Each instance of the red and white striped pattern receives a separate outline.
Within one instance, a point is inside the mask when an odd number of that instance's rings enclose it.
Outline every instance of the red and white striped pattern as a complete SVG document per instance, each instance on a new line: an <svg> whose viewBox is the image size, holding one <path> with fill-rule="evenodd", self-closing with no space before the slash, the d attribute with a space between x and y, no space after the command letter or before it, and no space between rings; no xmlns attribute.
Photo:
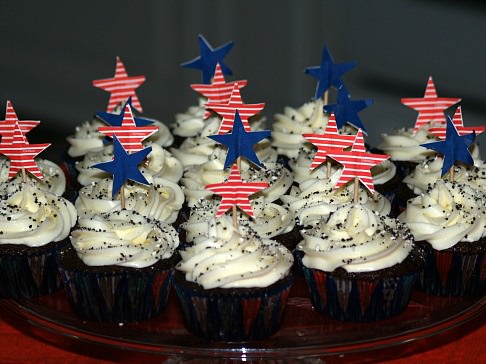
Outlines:
<svg viewBox="0 0 486 364"><path fill-rule="evenodd" d="M270 185L266 182L243 182L236 163L232 167L228 180L225 182L206 185L205 188L223 197L222 198L220 205L216 213L215 217L218 218L223 215L226 211L234 206L237 206L245 212L251 217L254 217L253 209L249 200L249 196L266 188Z"/></svg>
<svg viewBox="0 0 486 364"><path fill-rule="evenodd" d="M220 64L218 63L215 68L215 73L211 84L195 84L191 85L191 88L202 95L207 98L207 103L216 104L222 104L224 105L228 103L232 94L235 85L236 83L240 89L246 86L247 82L246 80L242 80L226 83L224 77ZM204 119L208 118L211 113L210 110L206 110L203 117Z"/></svg>
<svg viewBox="0 0 486 364"><path fill-rule="evenodd" d="M100 88L110 93L110 97L107 108L107 112L113 112L118 105L126 102L131 96L132 100L132 106L140 112L144 112L135 91L146 79L144 75L138 76L133 76L129 77L123 64L119 56L116 57L116 68L114 77L110 78L95 80L93 82L93 86Z"/></svg>
<svg viewBox="0 0 486 364"><path fill-rule="evenodd" d="M452 122L456 128L459 135L464 135L472 133L473 131L478 135L484 132L486 128L483 124L483 126L465 127L463 124L462 110L460 105L456 110L453 117ZM438 137L439 139L444 140L446 139L446 127L433 127L428 129L429 133L430 133Z"/></svg>
<svg viewBox="0 0 486 364"><path fill-rule="evenodd" d="M432 122L446 125L445 110L462 100L459 98L448 98L438 97L432 77L430 75L428 81L426 88L424 98L402 98L401 103L419 112L414 128L416 132L420 127L425 126Z"/></svg>
<svg viewBox="0 0 486 364"><path fill-rule="evenodd" d="M8 100L6 104L6 111L5 120L0 121L0 135L2 136L1 143L6 144L11 143L13 137L13 133L15 126L15 124L17 121L21 130L24 135L26 134L40 123L40 121L30 120L18 120L18 118L11 102Z"/></svg>
<svg viewBox="0 0 486 364"><path fill-rule="evenodd" d="M355 139L355 135L345 135L339 134L334 113L331 113L324 134L303 134L303 137L318 148L309 170L312 170L319 166L327 160L327 155L330 153L338 153L344 149L352 145Z"/></svg>
<svg viewBox="0 0 486 364"><path fill-rule="evenodd" d="M158 126L151 126L137 127L130 107L127 103L124 110L124 114L121 126L102 126L98 128L98 131L103 134L110 137L116 136L127 153L137 152L144 148L142 141L152 135L158 130Z"/></svg>
<svg viewBox="0 0 486 364"><path fill-rule="evenodd" d="M221 116L222 120L217 134L224 134L232 131L234 122L235 111L238 110L245 131L251 132L251 128L248 119L261 111L265 107L265 103L251 104L244 104L241 97L240 88L237 81L234 86L228 103L206 103L205 108L212 110Z"/></svg>
<svg viewBox="0 0 486 364"><path fill-rule="evenodd" d="M40 144L29 144L18 123L15 121L13 130L12 139L9 143L0 143L0 153L6 155L10 160L10 165L8 177L10 179L14 177L17 173L23 169L31 173L39 179L43 179L43 175L34 160L37 155L50 146L50 143Z"/></svg>
<svg viewBox="0 0 486 364"><path fill-rule="evenodd" d="M371 173L371 168L389 158L388 154L386 155L367 153L365 148L362 130L360 128L350 151L345 151L329 153L328 156L334 159L344 166L341 174L334 188L339 188L357 177L371 193L374 193L374 188L373 179Z"/></svg>

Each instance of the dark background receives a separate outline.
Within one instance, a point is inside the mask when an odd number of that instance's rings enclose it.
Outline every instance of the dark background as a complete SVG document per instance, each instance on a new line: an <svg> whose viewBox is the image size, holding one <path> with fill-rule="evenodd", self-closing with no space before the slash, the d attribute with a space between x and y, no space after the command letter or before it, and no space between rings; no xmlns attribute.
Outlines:
<svg viewBox="0 0 486 364"><path fill-rule="evenodd" d="M0 119L4 116L5 100L11 100L20 119L34 118L43 121L31 138L58 143L58 150L77 124L92 117L96 111L105 111L109 94L90 85L93 79L113 77L116 55L121 56L129 75L145 75L147 80L137 91L147 117L153 117L171 124L175 113L184 111L189 105L196 104L198 96L188 85L201 82L200 71L179 67L180 63L199 56L197 36L200 32L215 48L232 39L236 43L225 62L235 73L225 80L248 79L248 86L241 91L245 103L267 102L264 113L269 121L287 105L298 107L313 96L316 82L303 72L306 67L319 65L323 45L327 43L335 62L358 61L358 66L343 77L353 99L373 98L375 104L359 113L369 132L368 144L378 144L380 134L401 126L413 127L417 113L400 104L401 97L422 97L429 74L433 76L439 96L462 98L465 126L484 124L486 120L486 7L481 1L435 1L429 0L377 1L343 0L339 1L295 0L196 1L184 0L22 1L0 1ZM485 135L477 138L485 155Z"/></svg>

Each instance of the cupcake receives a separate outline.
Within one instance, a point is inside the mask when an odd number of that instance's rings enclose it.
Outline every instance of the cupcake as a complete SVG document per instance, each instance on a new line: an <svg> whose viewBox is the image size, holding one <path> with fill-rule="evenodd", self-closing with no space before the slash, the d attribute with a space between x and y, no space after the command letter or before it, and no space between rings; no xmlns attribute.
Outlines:
<svg viewBox="0 0 486 364"><path fill-rule="evenodd" d="M485 208L486 198L484 190L475 189L466 184L444 180L438 180L435 184L430 186L424 193L409 200L405 210L397 217L409 227L417 242L426 252L426 265L418 280L418 288L429 294L459 296L484 294L486 285L486 261L485 257L486 249L486 212Z"/></svg>
<svg viewBox="0 0 486 364"><path fill-rule="evenodd" d="M280 325L293 279L291 268L293 263L292 254L283 246L269 239L263 239L248 230L243 233L233 228L226 238L214 238L202 237L195 239L194 244L180 251L182 260L176 267L174 286L177 293L187 328L194 334L211 340L222 341L246 341L267 338L276 332Z"/></svg>
<svg viewBox="0 0 486 364"><path fill-rule="evenodd" d="M40 188L38 184L29 181L22 183L2 183L1 189L0 214L1 227L0 236L0 298L29 298L54 292L62 286L62 282L57 271L56 252L69 243L68 236L76 221L77 216L76 211L72 203L56 194Z"/></svg>
<svg viewBox="0 0 486 364"><path fill-rule="evenodd" d="M124 209L106 213L81 216L71 234L71 243L58 253L59 268L70 305L74 312L85 320L118 323L140 321L156 316L165 308L171 285L170 283L174 265L178 259L176 249L179 242L177 233L173 227L158 220L150 219L134 211Z"/></svg>
<svg viewBox="0 0 486 364"><path fill-rule="evenodd" d="M313 306L320 312L334 319L357 322L368 322L386 319L399 314L407 308L413 288L424 263L422 250L414 245L409 229L397 220L377 213L360 204L345 204L309 229L302 231L303 240L297 247L296 256L305 278L310 294Z"/></svg>

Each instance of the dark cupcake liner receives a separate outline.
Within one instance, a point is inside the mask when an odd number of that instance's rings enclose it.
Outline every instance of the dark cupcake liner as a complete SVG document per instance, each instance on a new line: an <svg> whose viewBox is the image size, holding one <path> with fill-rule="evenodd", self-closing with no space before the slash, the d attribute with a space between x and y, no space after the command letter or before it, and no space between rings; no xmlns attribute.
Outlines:
<svg viewBox="0 0 486 364"><path fill-rule="evenodd" d="M63 264L64 254L71 254L73 250L71 246L58 254L59 264L59 269L67 295L69 303L74 312L86 320L114 323L123 323L140 321L152 318L157 315L166 307L171 286L173 270L170 266L162 268L157 265L141 269L116 267L117 269L110 271L104 268L98 272L94 269L73 269Z"/></svg>
<svg viewBox="0 0 486 364"><path fill-rule="evenodd" d="M230 341L237 342L263 339L270 337L279 329L285 309L287 300L294 278L292 273L268 287L262 288L214 289L205 290L196 284L186 281L182 272L175 272L174 287L179 299L186 327L194 334L215 341Z"/></svg>
<svg viewBox="0 0 486 364"><path fill-rule="evenodd" d="M66 239L60 242L53 242L41 247L35 247L31 248L26 246L18 247L14 245L10 245L0 247L0 298L11 298L15 299L28 298L49 294L61 288L63 284L58 272L56 256L57 250L67 245L70 242Z"/></svg>
<svg viewBox="0 0 486 364"><path fill-rule="evenodd" d="M356 322L371 322L386 319L399 314L406 309L410 300L419 272L410 272L402 276L367 279L340 277L335 276L331 273L305 267L300 260L298 264L302 271L310 294L311 301L315 309L321 313L338 320ZM298 259L301 260L301 254Z"/></svg>
<svg viewBox="0 0 486 364"><path fill-rule="evenodd" d="M418 162L406 161L393 161L393 162L396 166L396 173L400 180L400 181L407 176L413 172L418 164Z"/></svg>
<svg viewBox="0 0 486 364"><path fill-rule="evenodd" d="M484 294L486 291L486 264L485 253L481 252L477 253L472 252L468 253L451 249L440 251L435 250L428 243L422 243L425 253L425 267L423 273L422 271L417 282L417 289L428 294L443 296L475 296Z"/></svg>

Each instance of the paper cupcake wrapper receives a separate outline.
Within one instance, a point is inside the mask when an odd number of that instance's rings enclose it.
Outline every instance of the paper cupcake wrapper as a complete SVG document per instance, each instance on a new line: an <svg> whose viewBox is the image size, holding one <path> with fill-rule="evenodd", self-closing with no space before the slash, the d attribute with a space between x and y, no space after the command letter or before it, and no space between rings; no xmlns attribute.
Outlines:
<svg viewBox="0 0 486 364"><path fill-rule="evenodd" d="M59 275L58 270L56 256L56 251L67 244L68 240L57 243L51 243L50 247L33 248L25 254L19 255L0 251L0 298L12 298L16 299L23 298L29 298L52 293L62 287L62 281Z"/></svg>
<svg viewBox="0 0 486 364"><path fill-rule="evenodd" d="M61 264L59 268L70 306L80 316L86 320L115 323L125 323L145 320L157 315L166 307L171 285L172 269L157 271L139 271L131 270L106 273L98 273L65 269Z"/></svg>
<svg viewBox="0 0 486 364"><path fill-rule="evenodd" d="M402 179L407 176L414 171L416 166L417 166L418 162L406 161L393 161L396 166L396 173L400 179L400 180L404 180Z"/></svg>
<svg viewBox="0 0 486 364"><path fill-rule="evenodd" d="M427 244L424 244L425 256L426 259L424 271L420 274L417 283L417 289L423 291L428 294L444 296L470 296L481 295L486 292L486 263L485 254L471 254L467 255L462 253L450 251L437 251Z"/></svg>
<svg viewBox="0 0 486 364"><path fill-rule="evenodd" d="M312 304L316 310L337 320L357 322L371 322L386 319L402 312L407 308L415 283L418 277L418 272L413 272L401 277L395 277L372 280L339 278L320 270L307 268L301 262L301 254L297 254L299 264L307 284Z"/></svg>
<svg viewBox="0 0 486 364"><path fill-rule="evenodd" d="M267 288L253 288L233 290L229 288L228 293L222 292L222 289L213 290L195 289L185 282L182 273L176 273L177 277L174 281L174 287L179 299L186 326L192 333L211 340L220 341L247 341L267 338L276 332L280 326L293 280L293 273Z"/></svg>

